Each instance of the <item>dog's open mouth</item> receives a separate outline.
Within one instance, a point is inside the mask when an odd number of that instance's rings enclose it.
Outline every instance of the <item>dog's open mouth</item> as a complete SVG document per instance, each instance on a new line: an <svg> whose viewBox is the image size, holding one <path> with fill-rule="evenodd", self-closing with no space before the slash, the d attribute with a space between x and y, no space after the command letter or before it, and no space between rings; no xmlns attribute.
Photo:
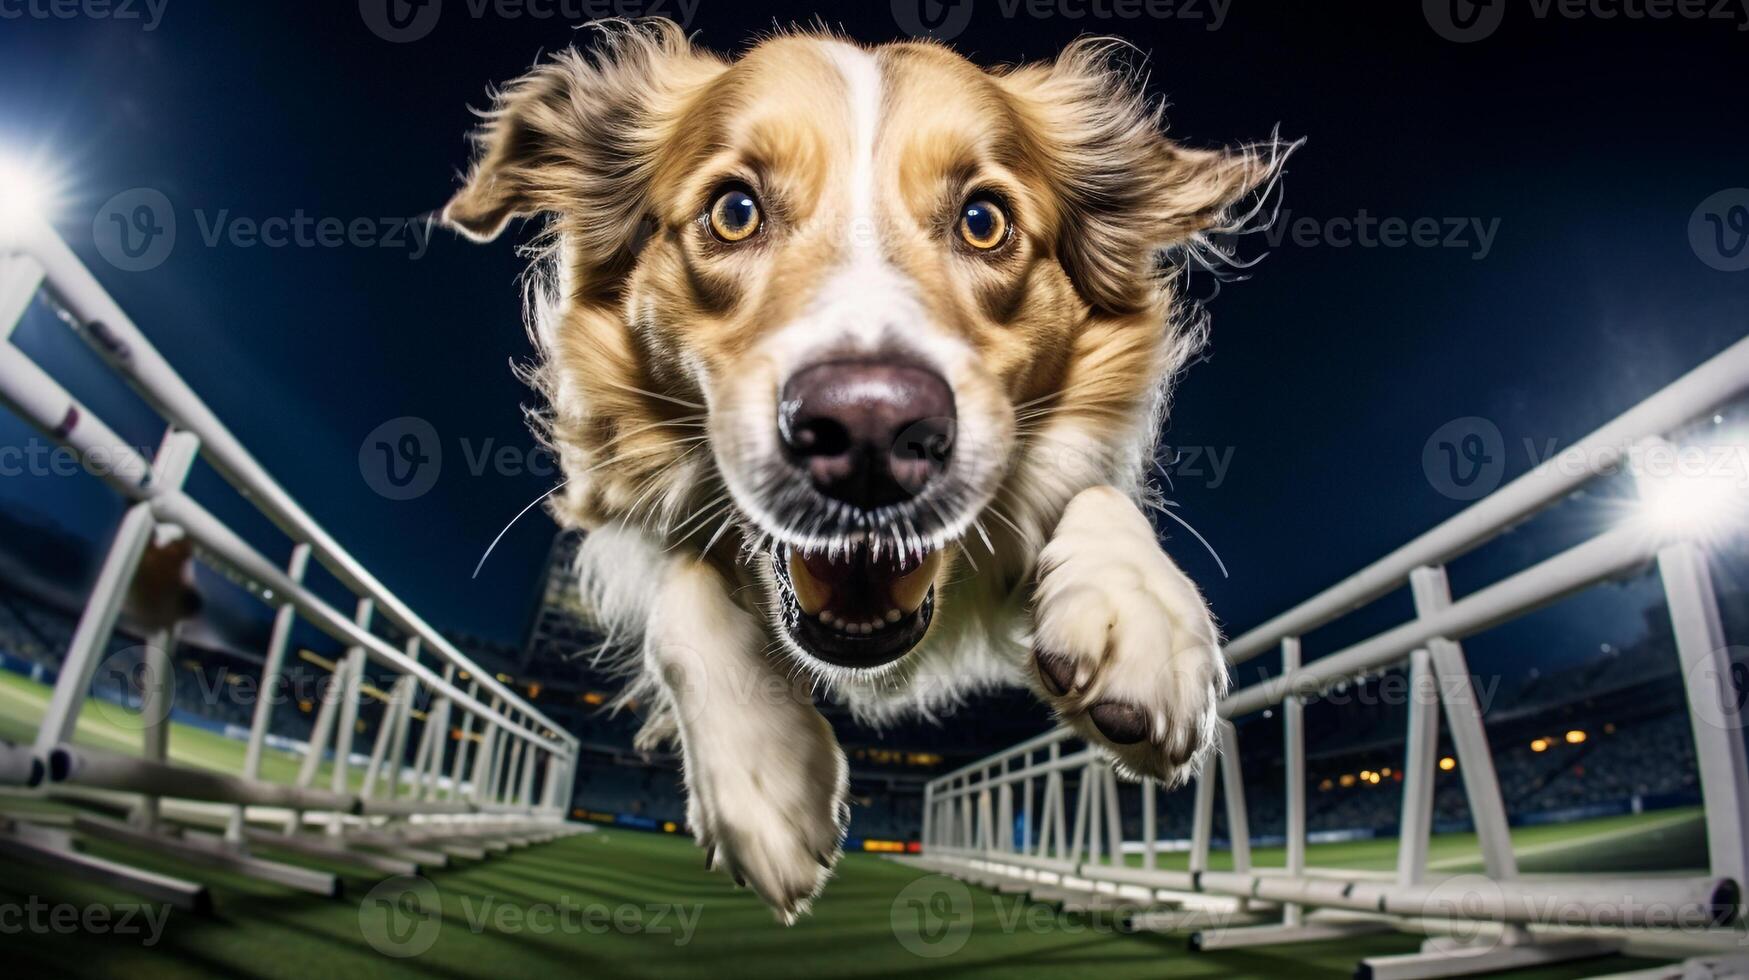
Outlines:
<svg viewBox="0 0 1749 980"><path fill-rule="evenodd" d="M933 612L933 582L942 562L940 550L918 556L874 555L866 545L836 555L806 554L781 545L772 552L784 602L783 619L790 638L807 653L827 663L844 668L875 668L894 662L911 650L926 634Z"/></svg>

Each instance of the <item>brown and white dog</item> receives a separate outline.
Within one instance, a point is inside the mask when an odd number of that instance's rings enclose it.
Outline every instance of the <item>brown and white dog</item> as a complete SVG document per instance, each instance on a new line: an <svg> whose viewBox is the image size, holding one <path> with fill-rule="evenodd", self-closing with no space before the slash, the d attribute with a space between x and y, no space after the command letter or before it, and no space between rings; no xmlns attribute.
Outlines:
<svg viewBox="0 0 1749 980"><path fill-rule="evenodd" d="M494 239L514 217L548 215L527 303L542 361L529 372L550 407L537 418L568 478L552 509L562 522L589 531L580 553L587 602L636 675L629 691L651 710L640 745L679 740L689 792L689 822L711 865L751 887L788 922L808 907L835 863L847 816L845 759L813 699L817 686L871 720L950 709L971 690L1024 683L1127 772L1176 784L1192 773L1211 743L1215 703L1227 683L1213 622L1197 589L1163 552L1140 506L1172 379L1203 341L1201 320L1174 305L1174 255L1197 250L1276 176L1286 148L1272 142L1235 151L1189 150L1163 136L1159 109L1114 62L1115 42L1077 41L1052 63L984 70L937 43L860 46L820 33L781 33L732 60L701 50L667 21L603 24L593 50L558 53L500 91L475 138L479 157L443 218L473 239Z"/></svg>

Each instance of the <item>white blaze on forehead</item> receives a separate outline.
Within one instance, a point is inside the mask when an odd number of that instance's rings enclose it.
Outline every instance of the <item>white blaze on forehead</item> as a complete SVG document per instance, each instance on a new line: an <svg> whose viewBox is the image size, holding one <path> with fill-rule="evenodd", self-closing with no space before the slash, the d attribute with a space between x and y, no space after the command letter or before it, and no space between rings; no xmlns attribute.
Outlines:
<svg viewBox="0 0 1749 980"><path fill-rule="evenodd" d="M882 107L883 81L880 65L876 57L863 49L844 43L833 43L828 49L828 54L845 82L852 133L852 162L849 176L851 231L849 246L853 252L878 252L875 218L876 187L875 152Z"/></svg>

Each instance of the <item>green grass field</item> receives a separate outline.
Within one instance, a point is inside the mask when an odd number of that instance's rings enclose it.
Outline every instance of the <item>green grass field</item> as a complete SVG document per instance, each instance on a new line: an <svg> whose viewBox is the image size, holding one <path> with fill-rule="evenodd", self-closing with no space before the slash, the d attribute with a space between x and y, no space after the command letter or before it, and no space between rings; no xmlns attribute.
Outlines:
<svg viewBox="0 0 1749 980"><path fill-rule="evenodd" d="M400 896L408 882L372 893L381 877L277 854L267 856L341 873L347 888L341 899L321 898L97 841L89 852L209 884L215 908L205 915L159 908L133 917L131 935L115 929L55 928L54 917L127 908L136 902L126 893L9 860L0 867L0 925L9 973L52 976L427 977L513 976L559 972L618 977L765 977L973 975L1039 977L1348 976L1361 955L1414 951L1417 939L1398 935L1245 951L1188 953L1183 936L1119 934L1109 919L1028 906L1023 898L970 889L962 939L924 949L944 956L918 955L915 896L951 886L912 867L866 854L848 855L811 916L786 929L751 895L705 869L699 851L684 837L602 828L597 832L428 873L416 886L429 916L398 916L377 899ZM1697 811L1665 812L1514 832L1514 844L1526 871L1643 870L1705 866L1704 829ZM0 674L0 737L28 739L46 691ZM179 726L171 735L172 756L190 764L234 768L241 754L240 743ZM1313 865L1381 869L1394 866L1393 840L1311 847ZM137 734L111 710L84 714L78 739L114 749L137 745ZM1475 841L1466 834L1436 837L1431 858L1442 869L1463 870L1476 866ZM1614 957L1521 976L1585 976L1648 965ZM297 759L274 753L268 778L291 779ZM1257 864L1280 863L1280 851L1259 850ZM1167 855L1161 864L1182 867L1183 855Z"/></svg>

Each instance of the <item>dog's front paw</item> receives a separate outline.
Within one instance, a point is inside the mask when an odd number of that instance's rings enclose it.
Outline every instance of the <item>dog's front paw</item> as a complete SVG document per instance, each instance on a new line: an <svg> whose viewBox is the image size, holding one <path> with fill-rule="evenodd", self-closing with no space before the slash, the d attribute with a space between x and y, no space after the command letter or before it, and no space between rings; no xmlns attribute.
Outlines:
<svg viewBox="0 0 1749 980"><path fill-rule="evenodd" d="M1106 748L1129 775L1153 777L1172 786L1185 780L1213 739L1216 701L1226 688L1226 675L1210 613L1195 587L1159 548L1151 525L1130 500L1111 487L1095 487L1074 497L1041 557L1039 581L1034 600L1034 667L1042 693L1063 719L1094 744Z"/></svg>
<svg viewBox="0 0 1749 980"><path fill-rule="evenodd" d="M704 747L688 755L694 783L689 803L689 821L699 845L706 850L706 868L725 871L741 886L751 888L789 925L808 910L835 866L848 823L845 766L827 723L816 714L810 721L825 731L793 731L781 741L759 745L756 752L735 758L722 758L721 745Z"/></svg>

